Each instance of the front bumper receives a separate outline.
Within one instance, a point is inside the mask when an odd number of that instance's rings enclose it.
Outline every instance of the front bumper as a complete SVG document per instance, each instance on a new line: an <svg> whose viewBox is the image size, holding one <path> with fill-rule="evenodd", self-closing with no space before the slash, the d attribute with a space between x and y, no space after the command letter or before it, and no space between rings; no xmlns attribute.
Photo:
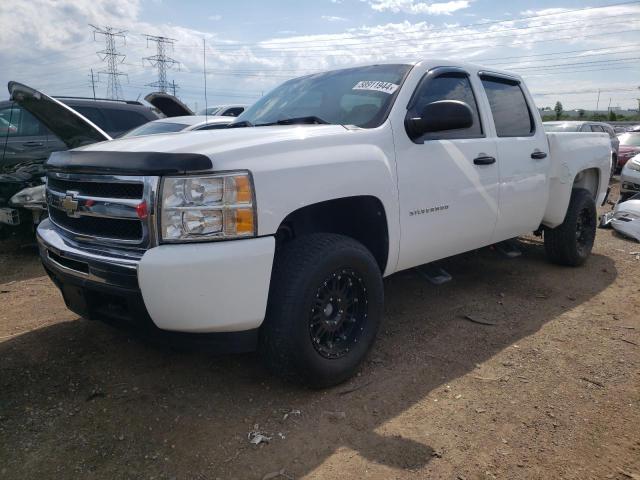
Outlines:
<svg viewBox="0 0 640 480"><path fill-rule="evenodd" d="M233 241L178 245L162 245L139 254L113 250L100 250L77 244L60 234L48 219L38 226L37 235L41 258L46 270L62 292L67 306L80 315L90 318L118 319L137 325L177 332L247 332L255 330L261 325L265 315L275 244L274 237L266 237Z"/></svg>

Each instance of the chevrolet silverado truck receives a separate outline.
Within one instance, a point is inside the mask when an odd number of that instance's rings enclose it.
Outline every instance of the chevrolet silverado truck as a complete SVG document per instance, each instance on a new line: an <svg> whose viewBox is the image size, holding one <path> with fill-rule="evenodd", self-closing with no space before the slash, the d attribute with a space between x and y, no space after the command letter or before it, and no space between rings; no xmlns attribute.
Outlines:
<svg viewBox="0 0 640 480"><path fill-rule="evenodd" d="M385 64L338 70L289 80L260 99L226 129L145 136L107 141L52 154L47 163L47 199L50 217L39 225L37 233L42 262L70 309L87 318L115 319L192 336L208 336L222 348L260 351L272 372L318 388L338 383L352 376L374 342L383 314L383 276L533 232L543 235L546 252L553 263L578 267L590 256L596 232L596 205L605 202L611 165L611 142L605 133L546 133L531 96L519 75L450 61L423 61L412 64ZM79 141L99 135L90 123L69 119L66 133ZM12 96L46 124L46 117L29 91L15 87Z"/></svg>

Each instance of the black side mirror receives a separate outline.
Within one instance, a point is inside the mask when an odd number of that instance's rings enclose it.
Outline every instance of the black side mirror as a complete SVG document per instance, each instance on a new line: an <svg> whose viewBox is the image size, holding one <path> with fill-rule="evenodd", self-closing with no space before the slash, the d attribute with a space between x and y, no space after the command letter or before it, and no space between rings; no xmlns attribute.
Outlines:
<svg viewBox="0 0 640 480"><path fill-rule="evenodd" d="M427 133L468 128L472 126L473 122L473 116L471 108L465 103L457 100L442 100L427 104L419 117L405 119L405 127L410 138L415 139Z"/></svg>

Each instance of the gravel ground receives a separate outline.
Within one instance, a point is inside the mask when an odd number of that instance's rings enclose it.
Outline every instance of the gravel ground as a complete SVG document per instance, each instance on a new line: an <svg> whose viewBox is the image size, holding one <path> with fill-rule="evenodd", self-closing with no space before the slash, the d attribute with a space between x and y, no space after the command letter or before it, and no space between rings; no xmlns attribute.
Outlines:
<svg viewBox="0 0 640 480"><path fill-rule="evenodd" d="M640 244L599 229L594 254L584 267L572 269L547 264L538 238L521 239L522 257L509 260L486 248L444 262L455 280L438 288L426 283L412 270L386 278L386 314L378 342L357 377L343 385L323 391L312 391L283 383L266 372L257 355L217 356L202 350L179 350L152 344L101 323L87 321L66 310L61 297L40 266L34 249L4 241L0 258L0 478L80 478L279 479L304 478L437 479L547 478L640 480L640 254ZM252 446L247 436L258 430L271 441Z"/></svg>

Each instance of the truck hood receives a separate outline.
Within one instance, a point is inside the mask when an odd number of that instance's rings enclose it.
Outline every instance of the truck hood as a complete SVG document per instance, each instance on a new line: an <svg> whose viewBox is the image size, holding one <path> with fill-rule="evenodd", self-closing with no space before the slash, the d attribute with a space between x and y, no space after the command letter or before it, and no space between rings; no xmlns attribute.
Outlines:
<svg viewBox="0 0 640 480"><path fill-rule="evenodd" d="M52 132L62 140L68 148L74 148L85 145L106 140L111 140L110 136L99 127L78 112L59 101L26 85L11 80L8 84L10 99L28 111L48 128Z"/></svg>
<svg viewBox="0 0 640 480"><path fill-rule="evenodd" d="M248 127L230 128L206 131L191 131L136 137L129 137L83 147L83 151L99 150L104 151L137 151L175 153L198 153L210 156L226 151L277 143L305 140L305 139L348 134L350 130L340 125L287 125L283 126Z"/></svg>
<svg viewBox="0 0 640 480"><path fill-rule="evenodd" d="M54 152L47 162L48 169L95 173L114 173L144 175L182 174L232 168L248 168L247 159L254 161L266 157L281 158L281 154L297 151L308 151L326 146L334 147L352 143L350 136L357 131L365 131L358 128L351 129L338 125L289 125L285 126L246 127L203 131L193 131L124 138L89 145L65 152Z"/></svg>

